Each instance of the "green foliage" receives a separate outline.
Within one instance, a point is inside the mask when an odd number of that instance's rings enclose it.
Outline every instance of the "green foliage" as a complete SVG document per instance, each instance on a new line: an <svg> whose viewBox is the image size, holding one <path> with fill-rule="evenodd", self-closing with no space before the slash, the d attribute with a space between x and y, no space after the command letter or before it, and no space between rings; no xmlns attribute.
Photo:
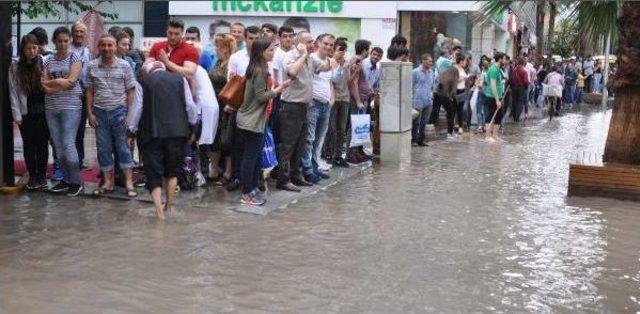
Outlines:
<svg viewBox="0 0 640 314"><path fill-rule="evenodd" d="M618 15L621 11L623 1L608 1L600 0L598 1L581 1L576 4L570 14L572 22L579 30L591 36L590 40L596 40L602 36L606 38L607 34L612 36L612 40L616 39L618 33L617 22Z"/></svg>
<svg viewBox="0 0 640 314"><path fill-rule="evenodd" d="M580 35L580 31L575 23L574 23L569 19L562 19L559 23L555 25L555 34L552 41L551 46L551 51L553 55L559 55L565 58L572 56L577 50L579 46Z"/></svg>
<svg viewBox="0 0 640 314"><path fill-rule="evenodd" d="M28 1L21 1L20 6L18 1L12 2L12 16L15 16L21 13L32 19L41 16L47 17L51 16L58 17L64 12L79 14L83 12L91 11L92 6L78 0L59 0L55 1L37 0L32 0ZM102 16L108 19L114 20L118 18L118 13L111 13L103 12L97 9L95 10ZM98 1L98 3L105 2L103 1ZM110 3L113 1L106 1Z"/></svg>

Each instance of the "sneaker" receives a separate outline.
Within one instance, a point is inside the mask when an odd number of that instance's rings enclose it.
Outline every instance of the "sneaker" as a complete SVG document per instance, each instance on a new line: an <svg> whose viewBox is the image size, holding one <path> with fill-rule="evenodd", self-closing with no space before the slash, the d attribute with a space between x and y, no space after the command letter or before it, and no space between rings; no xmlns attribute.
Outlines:
<svg viewBox="0 0 640 314"><path fill-rule="evenodd" d="M345 159L341 157L337 157L333 159L333 162L334 166L339 167L345 168L349 168L349 165Z"/></svg>
<svg viewBox="0 0 640 314"><path fill-rule="evenodd" d="M265 204L266 200L258 195L254 190L253 192L252 192L248 194L242 194L241 204L251 206L261 206Z"/></svg>
<svg viewBox="0 0 640 314"><path fill-rule="evenodd" d="M74 184L69 186L68 190L66 195L72 197L78 196L84 189L82 185L78 185Z"/></svg>
<svg viewBox="0 0 640 314"><path fill-rule="evenodd" d="M70 187L71 186L64 181L60 181L59 183L54 186L50 189L50 192L57 193L63 193L68 191Z"/></svg>
<svg viewBox="0 0 640 314"><path fill-rule="evenodd" d="M310 175L305 175L304 179L308 182L314 184L318 183L321 179L321 178L314 174L308 174Z"/></svg>
<svg viewBox="0 0 640 314"><path fill-rule="evenodd" d="M455 134L451 133L449 134L447 134L447 140L456 140L457 138L457 136Z"/></svg>
<svg viewBox="0 0 640 314"><path fill-rule="evenodd" d="M63 179L63 172L61 168L55 168L51 178L51 180L56 181L62 181Z"/></svg>
<svg viewBox="0 0 640 314"><path fill-rule="evenodd" d="M315 175L321 179L330 179L330 176L324 172L320 171L315 174Z"/></svg>
<svg viewBox="0 0 640 314"><path fill-rule="evenodd" d="M266 182L265 180L259 180L257 189L261 192L266 192L267 189Z"/></svg>

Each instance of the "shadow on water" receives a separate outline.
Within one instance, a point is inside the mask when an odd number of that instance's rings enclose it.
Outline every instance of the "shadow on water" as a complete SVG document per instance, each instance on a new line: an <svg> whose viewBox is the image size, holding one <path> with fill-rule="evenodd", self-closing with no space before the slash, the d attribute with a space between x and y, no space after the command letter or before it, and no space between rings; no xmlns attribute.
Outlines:
<svg viewBox="0 0 640 314"><path fill-rule="evenodd" d="M266 311L271 312L521 312L579 311L594 312L630 312L639 310L640 213L637 204L605 199L567 198L568 163L574 161L577 151L602 152L609 115L589 111L568 114L552 121L532 119L521 126L507 125L504 145L490 145L471 135L456 141L435 141L427 148L414 148L411 160L397 165L376 166L362 175L264 217L237 213L222 206L194 204L162 224L144 215L149 204L62 198L27 193L13 198L4 197L0 211L0 311L8 313L135 312L177 313Z"/></svg>

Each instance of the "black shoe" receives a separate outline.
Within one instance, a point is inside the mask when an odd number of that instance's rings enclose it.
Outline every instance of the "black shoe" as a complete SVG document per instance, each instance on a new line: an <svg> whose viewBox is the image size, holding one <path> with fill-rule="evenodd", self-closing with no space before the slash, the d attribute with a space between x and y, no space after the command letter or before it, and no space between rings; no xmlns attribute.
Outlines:
<svg viewBox="0 0 640 314"><path fill-rule="evenodd" d="M345 159L341 157L337 157L333 159L333 165L337 167L348 168L349 168L349 165Z"/></svg>
<svg viewBox="0 0 640 314"><path fill-rule="evenodd" d="M302 186L308 187L313 186L313 184L309 182L308 182L302 178L292 178L290 182L299 187Z"/></svg>
<svg viewBox="0 0 640 314"><path fill-rule="evenodd" d="M423 142L418 142L417 145L421 147L428 147L429 145L427 143Z"/></svg>
<svg viewBox="0 0 640 314"><path fill-rule="evenodd" d="M285 184L280 184L276 185L276 188L280 190L282 190L294 192L301 192L301 189L297 186L290 182Z"/></svg>
<svg viewBox="0 0 640 314"><path fill-rule="evenodd" d="M71 186L67 183L64 181L60 181L59 183L54 186L50 189L50 192L57 193L63 193L67 192L70 188Z"/></svg>
<svg viewBox="0 0 640 314"><path fill-rule="evenodd" d="M70 186L67 192L67 196L74 197L79 195L83 190L84 189L82 185L77 185L73 184L75 185L70 185Z"/></svg>
<svg viewBox="0 0 640 314"><path fill-rule="evenodd" d="M240 182L238 179L234 179L230 181L229 181L226 186L227 191L231 192L239 189L240 187Z"/></svg>
<svg viewBox="0 0 640 314"><path fill-rule="evenodd" d="M316 176L320 178L321 179L330 179L330 176L327 174L323 172L319 172L315 174L317 175Z"/></svg>
<svg viewBox="0 0 640 314"><path fill-rule="evenodd" d="M322 179L319 177L314 174L310 174L305 176L304 180L310 183L315 184L317 183Z"/></svg>

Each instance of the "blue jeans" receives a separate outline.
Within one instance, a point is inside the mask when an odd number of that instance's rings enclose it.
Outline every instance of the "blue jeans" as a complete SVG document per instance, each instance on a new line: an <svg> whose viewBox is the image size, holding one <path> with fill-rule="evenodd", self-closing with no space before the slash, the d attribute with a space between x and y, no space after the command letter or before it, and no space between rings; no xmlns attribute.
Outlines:
<svg viewBox="0 0 640 314"><path fill-rule="evenodd" d="M476 105L476 111L477 123L478 127L484 129L485 121L485 109L484 105L485 101L485 96L484 91L480 90L478 93Z"/></svg>
<svg viewBox="0 0 640 314"><path fill-rule="evenodd" d="M56 149L56 153L64 174L63 181L69 184L81 184L79 173L79 159L75 143L76 135L81 118L81 108L76 109L47 109L45 113L48 126L51 138Z"/></svg>
<svg viewBox="0 0 640 314"><path fill-rule="evenodd" d="M242 187L242 194L248 194L257 188L262 173L260 157L265 143L265 133L256 133L251 131L240 129L238 127L238 137L242 144L242 154L240 174L240 180Z"/></svg>
<svg viewBox="0 0 640 314"><path fill-rule="evenodd" d="M126 144L127 137L125 120L126 116L126 106L121 107L108 111L95 107L91 110L96 118L98 125L95 130L96 134L96 143L99 163L101 171L105 172L114 170L114 161L113 154L117 154L119 164L121 169L130 169L134 167L131 152Z"/></svg>
<svg viewBox="0 0 640 314"><path fill-rule="evenodd" d="M565 99L564 99L567 104L573 104L574 102L575 84L567 84L566 86L565 95Z"/></svg>
<svg viewBox="0 0 640 314"><path fill-rule="evenodd" d="M301 163L303 175L319 174L318 163L318 159L320 155L329 124L330 114L330 106L331 105L314 100L312 104L309 108L307 114L307 119L308 125L306 138L301 157Z"/></svg>

